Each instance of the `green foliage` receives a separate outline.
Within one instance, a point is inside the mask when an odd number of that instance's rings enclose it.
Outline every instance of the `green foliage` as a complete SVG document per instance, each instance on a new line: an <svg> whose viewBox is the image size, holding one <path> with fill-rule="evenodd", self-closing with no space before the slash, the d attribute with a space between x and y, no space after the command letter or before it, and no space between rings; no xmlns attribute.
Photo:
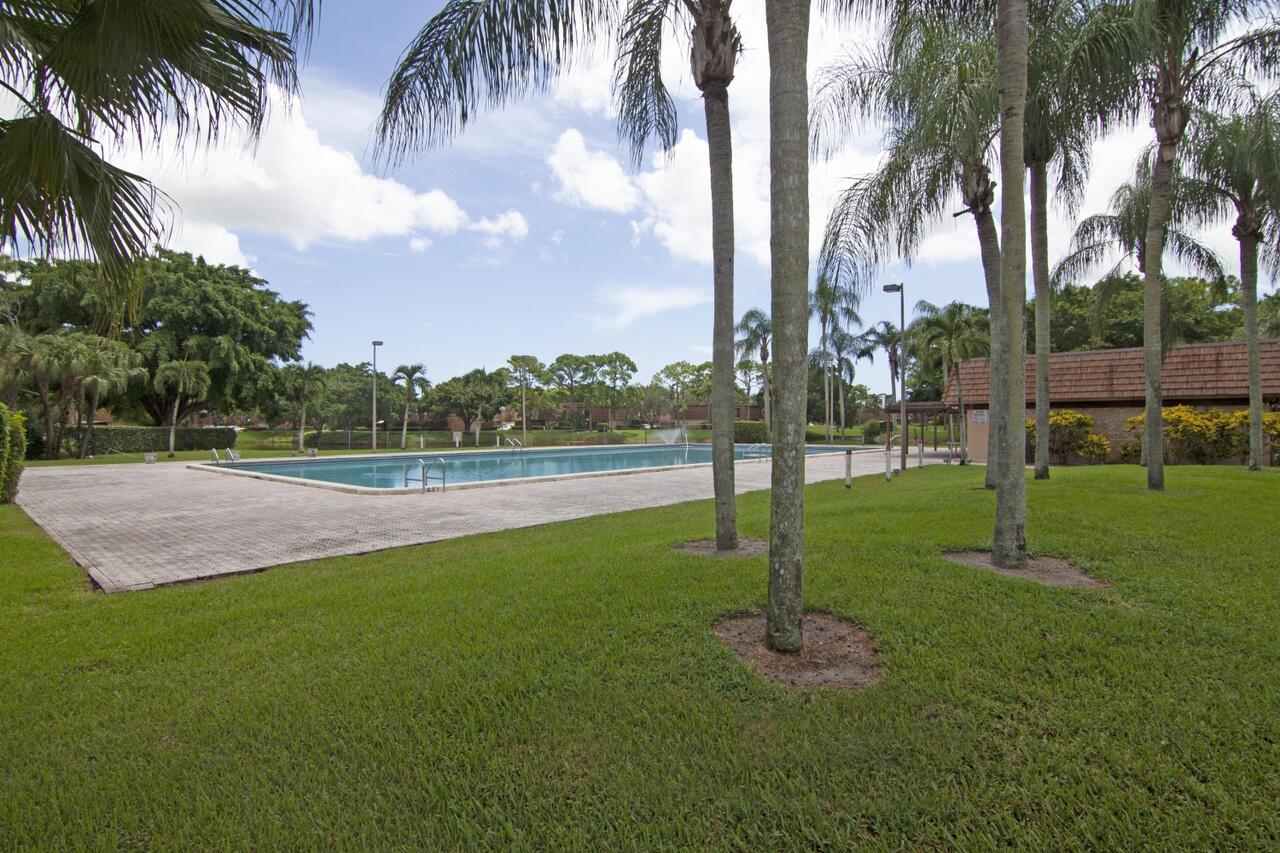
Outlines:
<svg viewBox="0 0 1280 853"><path fill-rule="evenodd" d="M1112 450L1111 441L1105 436L1090 433L1082 442L1078 452L1081 457L1090 462L1099 464L1107 462L1110 458Z"/></svg>
<svg viewBox="0 0 1280 853"><path fill-rule="evenodd" d="M1086 449L1096 452L1098 448L1097 442L1089 443L1089 438L1103 438L1099 436L1090 436L1095 424L1093 417L1075 411L1058 409L1050 411L1050 430L1049 447L1051 456L1061 465L1068 465L1075 457L1084 455ZM1033 455L1036 436L1036 428L1034 419L1027 419L1026 424L1028 453Z"/></svg>
<svg viewBox="0 0 1280 853"><path fill-rule="evenodd" d="M734 425L734 442L751 444L766 443L770 441L769 433L762 421L736 421Z"/></svg>
<svg viewBox="0 0 1280 853"><path fill-rule="evenodd" d="M95 428L89 447L89 453L96 455L166 451L168 447L169 427L129 426L108 426ZM175 451L202 450L230 448L236 445L237 431L229 427L207 428L177 427L175 434Z"/></svg>
<svg viewBox="0 0 1280 853"><path fill-rule="evenodd" d="M4 433L4 438L0 440L0 504L12 503L17 494L26 450L26 434L25 419L22 413L8 410L4 405L0 403L0 433Z"/></svg>
<svg viewBox="0 0 1280 853"><path fill-rule="evenodd" d="M1174 464L1213 464L1235 459L1243 461L1248 456L1248 437L1249 415L1247 410L1225 411L1219 408L1199 409L1182 405L1163 408L1163 424L1167 461ZM1263 419L1263 434L1271 441L1273 449L1280 440L1280 413L1266 412ZM1145 415L1137 415L1127 421L1128 431L1140 436L1145 426Z"/></svg>
<svg viewBox="0 0 1280 853"><path fill-rule="evenodd" d="M866 422L862 426L862 434L864 443L876 443L883 436L885 428L883 422L879 420L871 420Z"/></svg>

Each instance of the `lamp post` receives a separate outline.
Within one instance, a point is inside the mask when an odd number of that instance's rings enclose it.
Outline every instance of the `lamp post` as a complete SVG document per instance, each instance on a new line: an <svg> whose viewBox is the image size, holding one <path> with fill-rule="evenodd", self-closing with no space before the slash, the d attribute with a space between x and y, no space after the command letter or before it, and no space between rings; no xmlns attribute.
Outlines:
<svg viewBox="0 0 1280 853"><path fill-rule="evenodd" d="M377 359L377 348L383 345L383 341L374 339L371 343L373 348L372 371L372 397L371 420L371 448L372 452L376 453L377 447L377 379L378 375L376 357Z"/></svg>
<svg viewBox="0 0 1280 853"><path fill-rule="evenodd" d="M900 297L899 362L899 372L900 416L902 424L901 451L901 470L905 472L907 466L909 435L909 426L907 416L906 387L906 357L905 288L902 282L883 285L883 291L887 293L898 293Z"/></svg>

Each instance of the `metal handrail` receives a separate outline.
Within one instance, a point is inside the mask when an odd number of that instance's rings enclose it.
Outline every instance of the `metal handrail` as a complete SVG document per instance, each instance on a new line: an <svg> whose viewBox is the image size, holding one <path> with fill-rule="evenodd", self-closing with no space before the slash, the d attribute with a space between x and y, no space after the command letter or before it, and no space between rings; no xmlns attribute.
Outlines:
<svg viewBox="0 0 1280 853"><path fill-rule="evenodd" d="M746 459L754 458L763 459L771 455L771 452L766 454L766 449L769 449L769 445L762 443L756 443L751 445L744 451L743 458Z"/></svg>
<svg viewBox="0 0 1280 853"><path fill-rule="evenodd" d="M404 469L404 485L406 489L413 482L420 483L422 492L426 492L432 479L438 479L440 483L440 491L444 491L446 487L446 461L442 456L433 458L420 458L416 460L419 466L419 477L415 479L411 478L409 474L411 466L407 464ZM438 466L439 473L437 478L433 478L431 471Z"/></svg>
<svg viewBox="0 0 1280 853"><path fill-rule="evenodd" d="M892 464L892 448L894 440L898 438L900 445L903 439L903 435L899 433L890 436L887 441L885 447L886 470L885 472L886 480L891 482L893 473Z"/></svg>
<svg viewBox="0 0 1280 853"><path fill-rule="evenodd" d="M518 439L510 438L505 438L505 445L509 448L511 448L513 452L517 452L522 453L524 449L522 442Z"/></svg>

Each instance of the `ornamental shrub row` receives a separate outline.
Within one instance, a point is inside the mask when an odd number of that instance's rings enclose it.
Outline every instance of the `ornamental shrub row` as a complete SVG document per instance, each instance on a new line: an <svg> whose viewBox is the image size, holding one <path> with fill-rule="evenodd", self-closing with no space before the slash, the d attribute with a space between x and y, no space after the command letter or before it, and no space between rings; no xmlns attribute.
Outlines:
<svg viewBox="0 0 1280 853"><path fill-rule="evenodd" d="M770 442L770 435L762 421L735 421L734 426L734 439L735 443L757 444Z"/></svg>
<svg viewBox="0 0 1280 853"><path fill-rule="evenodd" d="M21 413L9 410L4 404L0 404L0 504L11 503L16 496L25 456L26 442L25 419Z"/></svg>
<svg viewBox="0 0 1280 853"><path fill-rule="evenodd" d="M1090 416L1076 411L1059 409L1050 411L1050 425L1049 446L1050 456L1057 464L1068 465L1077 457L1093 462L1105 462L1111 454L1111 444L1106 437L1092 433L1097 422ZM1034 419L1027 419L1026 424L1028 462L1035 457L1036 425Z"/></svg>
<svg viewBox="0 0 1280 853"><path fill-rule="evenodd" d="M169 427L139 426L94 427L88 453L95 455L123 453L168 452ZM234 447L237 439L237 431L229 427L207 428L178 427L175 437L175 449L179 451L219 449Z"/></svg>
<svg viewBox="0 0 1280 853"><path fill-rule="evenodd" d="M1162 412L1167 460L1172 463L1211 464L1234 459L1247 460L1249 415L1247 410L1227 411L1218 408L1198 409L1183 405L1164 408ZM1263 435L1271 442L1273 453L1280 440L1280 412L1263 413ZM1139 440L1145 426L1145 415L1137 415L1126 422L1129 430Z"/></svg>

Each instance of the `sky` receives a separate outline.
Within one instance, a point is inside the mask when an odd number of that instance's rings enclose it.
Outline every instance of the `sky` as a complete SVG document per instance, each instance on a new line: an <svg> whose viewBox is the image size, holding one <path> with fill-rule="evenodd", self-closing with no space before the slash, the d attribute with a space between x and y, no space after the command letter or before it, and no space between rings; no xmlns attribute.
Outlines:
<svg viewBox="0 0 1280 853"><path fill-rule="evenodd" d="M580 62L551 88L481 118L452 143L390 169L372 158L372 129L385 83L401 51L440 3L383 0L372 15L364 2L327 1L302 77L302 92L292 103L278 98L257 144L230 137L209 151L162 149L122 153L123 164L153 179L179 206L169 247L252 268L283 296L309 304L315 326L303 357L325 365L369 360L371 339L380 339L379 368L422 361L436 383L480 365L493 370L513 354L532 354L548 362L560 353L625 352L636 361L642 382L669 362L710 360L712 278L707 153L701 105L687 67L687 42L671 37L663 72L676 94L682 128L671 153L654 153L636 170L617 136L611 113L612 56L604 49ZM735 314L769 305L767 60L762 0L739 0L734 6L744 46L730 94L734 148L736 253ZM927 237L914 263L886 268L883 281L905 281L908 314L917 300L986 302L971 217L947 218ZM813 163L811 182L812 247L815 252L830 201L850 178L875 169L881 131L870 125L833 159ZM1082 214L1100 212L1151 135L1144 123L1097 142ZM874 32L841 28L814 16L810 77ZM898 298L876 290L863 297L863 321L898 320ZM889 390L886 359L858 365L858 379L876 391ZM1051 254L1056 259L1067 245L1071 224L1057 209L1051 217ZM1236 257L1228 223L1205 235L1227 260Z"/></svg>

